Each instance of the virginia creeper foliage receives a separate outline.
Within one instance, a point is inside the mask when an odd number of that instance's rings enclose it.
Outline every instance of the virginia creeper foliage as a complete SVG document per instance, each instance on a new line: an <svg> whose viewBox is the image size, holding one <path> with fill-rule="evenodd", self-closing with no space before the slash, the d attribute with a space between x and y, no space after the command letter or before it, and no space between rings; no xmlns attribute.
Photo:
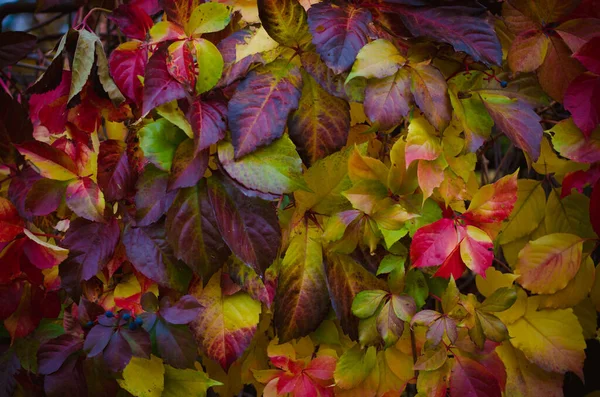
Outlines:
<svg viewBox="0 0 600 397"><path fill-rule="evenodd" d="M600 17L595 0L508 0L485 7L474 1L436 2L421 0L129 0L101 10L84 3L72 27L57 42L38 76L24 85L14 78L31 61L23 58L33 52L43 55L35 36L22 32L0 32L0 336L0 395L93 396L234 396L243 390L266 396L561 396L578 379L595 385L587 364L599 359L585 349L597 338L597 313L600 309L600 277L596 277L600 229Z"/></svg>

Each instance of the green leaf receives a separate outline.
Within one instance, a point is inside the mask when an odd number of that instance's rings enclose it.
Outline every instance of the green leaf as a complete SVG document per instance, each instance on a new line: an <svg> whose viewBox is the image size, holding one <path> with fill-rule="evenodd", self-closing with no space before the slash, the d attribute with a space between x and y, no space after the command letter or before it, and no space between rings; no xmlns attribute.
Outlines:
<svg viewBox="0 0 600 397"><path fill-rule="evenodd" d="M408 255L398 256L400 255L386 255L382 260L379 265L376 275L378 276L382 274L386 274L398 269L404 269L404 265Z"/></svg>
<svg viewBox="0 0 600 397"><path fill-rule="evenodd" d="M162 397L176 397L185 396L204 397L207 395L207 391L209 387L222 385L222 383L211 379L204 372L199 363L196 363L196 370L188 369L177 369L167 365L164 366L165 370L164 379L164 389Z"/></svg>
<svg viewBox="0 0 600 397"><path fill-rule="evenodd" d="M336 367L334 374L334 378L337 386L346 390L354 388L363 382L375 367L377 363L376 348L370 347L364 350L357 344L344 352L338 361Z"/></svg>
<svg viewBox="0 0 600 397"><path fill-rule="evenodd" d="M175 152L179 144L186 139L186 135L177 127L166 119L160 119L143 127L138 133L140 141L140 145L146 158L155 165L164 171L170 171Z"/></svg>
<svg viewBox="0 0 600 397"><path fill-rule="evenodd" d="M407 274L405 282L405 293L413 297L417 306L417 308L421 308L424 304L429 295L429 288L425 277L421 271L417 269L411 269Z"/></svg>
<svg viewBox="0 0 600 397"><path fill-rule="evenodd" d="M362 319L367 318L371 316L376 312L384 298L388 295L388 292L381 290L366 290L358 293L355 297L352 303L352 313L356 316Z"/></svg>
<svg viewBox="0 0 600 397"><path fill-rule="evenodd" d="M517 299L517 295L516 291L512 288L503 287L503 288L498 289L490 296L484 301L478 309L485 312L498 312L505 311L513 305Z"/></svg>
<svg viewBox="0 0 600 397"><path fill-rule="evenodd" d="M166 119L173 124L178 127L190 138L194 139L194 133L191 126L182 110L178 106L177 100L175 100L161 105L156 108L155 109L159 115Z"/></svg>
<svg viewBox="0 0 600 397"><path fill-rule="evenodd" d="M96 35L82 28L79 33L71 70L72 70L71 84L68 98L68 102L70 102L72 98L79 94L87 81L92 69L94 63L95 45L97 39L98 39Z"/></svg>
<svg viewBox="0 0 600 397"><path fill-rule="evenodd" d="M207 2L198 6L193 10L185 27L186 34L189 36L194 36L206 33L216 32L224 29L229 24L231 16L231 7L221 3L213 2Z"/></svg>
<svg viewBox="0 0 600 397"><path fill-rule="evenodd" d="M216 46L209 41L204 39L196 39L193 41L196 52L196 56L199 72L196 81L196 94L199 95L212 89L220 79L223 71L224 63L223 57ZM215 4L221 4L219 3L206 3L202 5Z"/></svg>
<svg viewBox="0 0 600 397"><path fill-rule="evenodd" d="M258 0L258 12L262 25L272 39L283 45L290 47L296 45L302 45L310 42L311 38L308 28L306 12L301 4L296 0Z"/></svg>

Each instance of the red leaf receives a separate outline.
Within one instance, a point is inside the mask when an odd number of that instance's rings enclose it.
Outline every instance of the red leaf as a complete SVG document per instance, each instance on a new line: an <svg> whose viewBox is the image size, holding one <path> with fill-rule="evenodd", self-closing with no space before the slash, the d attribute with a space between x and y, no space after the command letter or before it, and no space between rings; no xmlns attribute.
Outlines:
<svg viewBox="0 0 600 397"><path fill-rule="evenodd" d="M600 180L600 165L595 165L597 166L592 166L589 170L585 171L581 170L569 173L565 176L562 182L561 199L571 194L572 190L575 189L579 192L583 194L583 190L586 185L593 185Z"/></svg>
<svg viewBox="0 0 600 397"><path fill-rule="evenodd" d="M571 114L575 123L582 131L586 138L590 138L592 132L600 123L600 77L591 74L585 73L574 79L569 86L564 97L564 106Z"/></svg>
<svg viewBox="0 0 600 397"><path fill-rule="evenodd" d="M148 114L151 110L160 105L178 99L183 99L186 95L185 91L182 85L170 75L167 66L167 57L165 48L160 48L151 56L145 69L145 74L143 94L143 102L142 115Z"/></svg>
<svg viewBox="0 0 600 397"><path fill-rule="evenodd" d="M596 74L600 74L600 36L596 36L590 40L580 48L577 52L573 54L573 57L580 61L589 71Z"/></svg>
<svg viewBox="0 0 600 397"><path fill-rule="evenodd" d="M369 10L352 6L341 7L325 2L312 5L308 11L308 25L313 38L313 43L324 62L337 74L344 72L351 67L360 49L367 44L367 39L369 35L368 26L372 20L372 16Z"/></svg>
<svg viewBox="0 0 600 397"><path fill-rule="evenodd" d="M143 86L138 76L144 76L145 71L148 60L146 47L141 43L133 41L129 41L122 44L113 50L109 58L109 65L112 77L119 89L126 97L130 102L139 106L142 102L143 94Z"/></svg>
<svg viewBox="0 0 600 397"><path fill-rule="evenodd" d="M23 245L27 239L22 238L14 241L8 244L4 244L0 243L0 262L3 266L0 266L0 284L10 283L14 279L21 273L21 258L23 254Z"/></svg>
<svg viewBox="0 0 600 397"><path fill-rule="evenodd" d="M225 132L227 128L226 120L227 108L226 104L220 100L208 100L204 101L197 97L191 103L187 112L186 116L193 130L196 143L196 152L199 152L210 147L212 144L216 143L225 137Z"/></svg>
<svg viewBox="0 0 600 397"><path fill-rule="evenodd" d="M42 314L41 305L44 298L44 293L39 289L26 282L23 286L23 291L18 308L13 312L11 316L4 320L4 326L9 333L13 342L15 339L26 336L35 330L42 318Z"/></svg>
<svg viewBox="0 0 600 397"><path fill-rule="evenodd" d="M501 222L509 216L513 209L517 199L517 172L502 178L493 184L483 186L476 192L471 201L468 211L463 214L463 218L476 226L482 223L496 223Z"/></svg>
<svg viewBox="0 0 600 397"><path fill-rule="evenodd" d="M0 242L8 242L12 240L23 231L24 223L20 217L14 205L8 200L0 196Z"/></svg>
<svg viewBox="0 0 600 397"><path fill-rule="evenodd" d="M196 84L196 75L194 59L194 52L195 52L192 41L188 40L181 40L173 42L168 48L167 61L167 68L171 76L185 86L188 91L194 88Z"/></svg>
<svg viewBox="0 0 600 397"><path fill-rule="evenodd" d="M102 190L107 201L114 201L123 199L129 195L133 190L135 183L135 175L129 164L126 143L116 140L107 140L101 142L98 157L98 184Z"/></svg>
<svg viewBox="0 0 600 397"><path fill-rule="evenodd" d="M450 391L452 395L461 396L486 397L502 397L502 389L495 376L486 369L483 365L476 361L466 357L465 356L456 357L455 364L452 370L452 374L450 380Z"/></svg>
<svg viewBox="0 0 600 397"><path fill-rule="evenodd" d="M152 18L141 8L132 4L122 4L111 13L108 15L108 19L115 23L119 28L123 34L129 38L143 41L153 24Z"/></svg>
<svg viewBox="0 0 600 397"><path fill-rule="evenodd" d="M456 266L455 262L458 254L459 236L453 220L444 218L421 228L415 233L411 244L410 253L411 261L413 267L425 267L441 265L440 272L445 275L443 268L451 268L455 279L458 279L462 274L464 267L459 271L460 266Z"/></svg>

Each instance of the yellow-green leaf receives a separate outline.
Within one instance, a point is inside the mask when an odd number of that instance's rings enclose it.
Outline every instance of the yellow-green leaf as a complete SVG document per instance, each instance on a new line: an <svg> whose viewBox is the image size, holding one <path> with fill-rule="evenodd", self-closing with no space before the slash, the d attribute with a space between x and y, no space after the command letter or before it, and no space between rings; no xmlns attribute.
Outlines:
<svg viewBox="0 0 600 397"><path fill-rule="evenodd" d="M355 77L376 78L384 78L390 76L396 72L406 60L399 52L397 48L389 41L384 39L379 39L369 43L361 48L357 55L352 68L346 79L346 84Z"/></svg>
<svg viewBox="0 0 600 397"><path fill-rule="evenodd" d="M161 397L164 389L164 382L165 368L161 359L152 354L150 359L139 358L134 356L123 371L123 379L116 379L120 386L136 397Z"/></svg>

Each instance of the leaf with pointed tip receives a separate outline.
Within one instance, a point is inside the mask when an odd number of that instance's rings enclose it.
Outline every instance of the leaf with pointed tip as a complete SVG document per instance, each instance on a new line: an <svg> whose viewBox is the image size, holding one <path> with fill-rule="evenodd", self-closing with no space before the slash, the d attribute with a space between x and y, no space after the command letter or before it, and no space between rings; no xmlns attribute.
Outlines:
<svg viewBox="0 0 600 397"><path fill-rule="evenodd" d="M264 282L258 274L251 268L246 265L235 257L227 266L227 273L233 281L237 284L254 299L263 303L268 307L271 308L274 299L275 289L277 282L272 279L277 276L274 271L267 270Z"/></svg>
<svg viewBox="0 0 600 397"><path fill-rule="evenodd" d="M137 181L136 188L135 202L137 211L136 217L138 226L147 226L159 220L167 211L171 205L177 193L176 191L168 191L167 187L168 183L169 174L158 169L149 163L145 168L143 173Z"/></svg>
<svg viewBox="0 0 600 397"><path fill-rule="evenodd" d="M445 79L439 70L428 64L421 64L416 65L410 69L412 81L411 88L416 103L427 119L438 131L443 131L452 118L452 112L450 100L448 94L448 87Z"/></svg>
<svg viewBox="0 0 600 397"><path fill-rule="evenodd" d="M289 340L304 336L315 330L325 318L329 309L327 287L323 262L322 246L318 240L320 231L314 227L305 227L301 225L296 235L291 239L279 271L274 318L280 341L285 342Z"/></svg>
<svg viewBox="0 0 600 397"><path fill-rule="evenodd" d="M258 0L258 12L261 23L271 38L283 45L290 47L297 45L301 45L310 40L308 29L306 12L298 0Z"/></svg>
<svg viewBox="0 0 600 397"><path fill-rule="evenodd" d="M395 74L402 66L407 61L399 52L397 48L389 41L385 39L378 39L367 44L361 48L357 55L352 68L346 79L346 83L356 77L363 77L369 79L374 78L381 79Z"/></svg>
<svg viewBox="0 0 600 397"><path fill-rule="evenodd" d="M453 395L467 395L477 397L502 397L502 387L495 376L481 363L467 357L456 357L455 362L450 379L450 390Z"/></svg>
<svg viewBox="0 0 600 397"><path fill-rule="evenodd" d="M163 171L170 171L174 155L179 144L186 139L185 134L176 126L166 119L159 119L143 127L138 133L140 141L140 146L143 151L146 158Z"/></svg>
<svg viewBox="0 0 600 397"><path fill-rule="evenodd" d="M167 49L167 57L166 61L169 74L189 91L196 83L196 76L193 49L193 43L189 40L179 40L170 44Z"/></svg>
<svg viewBox="0 0 600 397"><path fill-rule="evenodd" d="M360 385L371 373L377 364L376 351L375 347L371 346L365 350L361 349L360 345L357 344L351 348L346 350L338 360L334 374L336 385L342 389L351 390Z"/></svg>
<svg viewBox="0 0 600 397"><path fill-rule="evenodd" d="M198 35L206 33L216 32L224 29L230 22L231 7L221 3L210 2L201 4L194 8L193 8L190 16L185 26L186 33L190 36L194 35Z"/></svg>
<svg viewBox="0 0 600 397"><path fill-rule="evenodd" d="M298 108L292 115L288 122L289 133L305 163L309 165L322 158L338 150L346 144L350 125L350 109L347 102L328 93L307 73L303 71L303 86Z"/></svg>
<svg viewBox="0 0 600 397"><path fill-rule="evenodd" d="M71 222L70 226L61 244L70 251L70 255L74 256L74 260L82 266L81 279L86 280L91 278L101 271L112 256L119 240L120 231L117 219L113 218L107 223L96 223L87 221L83 219L77 219Z"/></svg>
<svg viewBox="0 0 600 397"><path fill-rule="evenodd" d="M367 44L367 39L369 35L368 26L372 20L372 16L369 10L351 5L341 7L328 3L318 3L311 6L308 12L308 23L310 31L313 37L312 41L325 63L338 74L350 69L360 49Z"/></svg>
<svg viewBox="0 0 600 397"><path fill-rule="evenodd" d="M302 79L299 70L294 65L283 60L279 60L253 71L241 82L228 105L228 116L236 158L239 158L255 150L259 147L268 144L282 135L285 129L288 116L291 111L297 108L301 94L300 87Z"/></svg>
<svg viewBox="0 0 600 397"><path fill-rule="evenodd" d="M196 274L200 275L205 282L223 265L230 252L220 235L216 223L216 219L207 194L206 184L203 180L194 186L179 190L175 199L168 211L165 225L167 239L173 248L175 256L185 262Z"/></svg>
<svg viewBox="0 0 600 397"><path fill-rule="evenodd" d="M516 37L513 41L508 53L508 62L511 69L515 72L532 72L539 68L545 59L550 41L549 38L540 31L526 31Z"/></svg>
<svg viewBox="0 0 600 397"><path fill-rule="evenodd" d="M216 46L211 42L205 39L198 38L193 40L196 58L198 65L199 73L196 80L195 91L197 95L199 95L212 89L220 80L223 72L224 62L221 54ZM214 3L205 3L208 4L216 4Z"/></svg>
<svg viewBox="0 0 600 397"><path fill-rule="evenodd" d="M77 167L71 158L67 154L60 150L43 142L36 141L32 141L15 146L20 153L35 166L40 175L50 179L66 181L77 177L78 173Z"/></svg>
<svg viewBox="0 0 600 397"><path fill-rule="evenodd" d="M493 24L488 17L484 16L485 9L478 7L456 6L443 6L439 7L399 7L399 13L402 20L411 33L416 36L426 36L444 42L450 43L456 51L463 51L472 56L475 61L483 61L484 63L500 65L502 61L502 49Z"/></svg>
<svg viewBox="0 0 600 397"><path fill-rule="evenodd" d="M16 63L27 55L35 48L37 41L36 36L23 32L18 32L9 31L0 33L0 69L2 69Z"/></svg>
<svg viewBox="0 0 600 397"><path fill-rule="evenodd" d="M276 258L281 240L281 232L275 209L270 203L258 198L247 197L222 175L214 174L208 181L208 194L215 214L218 227L224 240L235 255L245 263L255 269L258 274L262 275L267 267L271 265Z"/></svg>
<svg viewBox="0 0 600 397"><path fill-rule="evenodd" d="M173 124L178 127L190 138L194 138L194 134L192 128L183 111L179 106L178 101L172 101L165 104L160 105L155 109L158 114Z"/></svg>
<svg viewBox="0 0 600 397"><path fill-rule="evenodd" d="M153 24L153 20L144 9L134 4L123 4L113 10L113 12L107 16L108 19L116 24L124 35L129 38L142 41L145 40L148 33Z"/></svg>
<svg viewBox="0 0 600 397"><path fill-rule="evenodd" d="M169 365L165 365L164 385L164 389L161 396L166 397L193 396L206 396L209 388L215 386L223 385L222 383L209 378L200 365L196 363L196 369L175 369Z"/></svg>
<svg viewBox="0 0 600 397"><path fill-rule="evenodd" d="M167 57L165 48L159 48L150 58L145 68L143 95L143 102L142 115L145 116L154 108L162 104L175 100L184 98L186 95L185 89L170 74L167 67Z"/></svg>
<svg viewBox="0 0 600 397"><path fill-rule="evenodd" d="M116 84L119 89L131 103L141 106L144 88L138 76L144 76L144 72L148 61L147 50L140 42L133 41L129 41L121 44L111 52L108 61L110 72Z"/></svg>
<svg viewBox="0 0 600 397"><path fill-rule="evenodd" d="M600 161L600 128L596 128L586 140L583 133L575 124L572 118L561 121L549 130L552 134L552 143L554 148L561 156L577 162L588 163L594 163Z"/></svg>
<svg viewBox="0 0 600 397"><path fill-rule="evenodd" d="M595 128L600 125L600 107L599 103L600 93L600 77L589 74L583 74L573 80L565 93L564 102L564 106L571 114L574 122L582 131L586 138L590 138Z"/></svg>
<svg viewBox="0 0 600 397"><path fill-rule="evenodd" d="M65 198L67 206L76 214L81 217L93 221L100 222L104 222L104 216L105 202L104 195L95 182L91 178L83 177L67 184Z"/></svg>
<svg viewBox="0 0 600 397"><path fill-rule="evenodd" d="M352 303L356 295L360 292L364 290L386 289L385 283L377 278L349 256L340 254L331 253L326 258L325 264L327 279L327 284L333 307L345 333L355 340L358 338L358 318L352 314Z"/></svg>
<svg viewBox="0 0 600 397"><path fill-rule="evenodd" d="M406 139L405 154L406 165L402 164L407 168L415 160L434 160L438 158L442 152L441 140L431 124L424 117L418 117L411 121L408 128L408 134Z"/></svg>
<svg viewBox="0 0 600 397"><path fill-rule="evenodd" d="M98 184L104 194L106 201L115 201L120 200L128 196L133 190L135 183L135 174L130 166L128 157L126 144L122 141L109 139L100 143L100 148L98 156Z"/></svg>
<svg viewBox="0 0 600 397"><path fill-rule="evenodd" d="M72 70L72 76L70 89L68 98L68 102L80 92L87 81L92 69L94 62L94 56L95 42L99 39L96 35L84 29L78 30L78 37L71 70Z"/></svg>
<svg viewBox="0 0 600 397"><path fill-rule="evenodd" d="M515 206L517 199L518 186L517 181L517 171L512 174L505 176L494 183L481 187L474 195L469 205L469 209L463 215L463 217L476 225L482 223L496 223L504 221L510 214Z"/></svg>
<svg viewBox="0 0 600 397"><path fill-rule="evenodd" d="M123 236L123 243L126 247L128 258L137 270L145 276L161 285L178 290L186 290L190 280L191 273L182 263L178 262L169 243L167 241L165 235L165 227L161 224L155 224L145 227L126 227Z"/></svg>
<svg viewBox="0 0 600 397"><path fill-rule="evenodd" d="M481 92L480 95L487 110L498 128L507 135L516 146L529 154L534 161L538 159L540 152L541 142L543 134L543 129L540 124L541 118L532 108L531 106L519 99L509 97L491 92Z"/></svg>
<svg viewBox="0 0 600 397"><path fill-rule="evenodd" d="M364 105L366 115L372 123L378 123L380 129L385 130L389 129L399 124L403 118L407 115L414 100L412 92L410 90L411 83L409 69L401 68L394 74L388 77L381 79L373 79L369 80L366 87Z"/></svg>
<svg viewBox="0 0 600 397"><path fill-rule="evenodd" d="M196 151L198 152L208 148L225 137L225 132L227 128L227 106L222 100L202 100L197 96L190 105L186 114L186 116L194 132L194 138L196 142Z"/></svg>
<svg viewBox="0 0 600 397"><path fill-rule="evenodd" d="M108 61L101 42L97 40L95 43L95 50L97 61L97 73L102 86L104 90L108 95L114 105L118 106L125 101L125 98L115 83L110 74Z"/></svg>
<svg viewBox="0 0 600 397"><path fill-rule="evenodd" d="M452 220L444 218L427 226L422 227L415 233L411 244L410 253L412 265L415 268L441 265L439 273L452 274L456 280L461 276L464 269L459 253L458 244L460 241L458 233Z"/></svg>
<svg viewBox="0 0 600 397"><path fill-rule="evenodd" d="M249 29L243 29L235 32L219 42L216 46L222 55L224 63L223 72L221 78L216 87L224 87L245 76L249 68L253 63L258 62L260 58L260 54L254 54L243 58L239 60L236 59L236 46L245 44L247 40L249 40L252 34Z"/></svg>
<svg viewBox="0 0 600 397"><path fill-rule="evenodd" d="M204 150L197 153L194 141L190 139L186 139L177 147L171 168L168 181L168 189L169 191L181 188L195 186L203 176L208 167L209 157L208 150Z"/></svg>
<svg viewBox="0 0 600 397"><path fill-rule="evenodd" d="M284 135L269 145L261 148L236 161L234 157L234 149L231 143L224 141L220 142L218 148L218 157L221 164L229 176L248 189L279 195L285 193L290 193L296 190L308 190L306 184L302 178L302 164L294 145L288 136Z"/></svg>
<svg viewBox="0 0 600 397"><path fill-rule="evenodd" d="M192 331L198 343L206 355L220 364L223 369L227 371L233 362L240 357L249 346L257 328L261 307L259 302L254 300L247 294L241 291L229 296L223 294L220 285L221 276L220 271L212 277L207 285L197 297L202 308L197 318L191 324Z"/></svg>
<svg viewBox="0 0 600 397"><path fill-rule="evenodd" d="M83 348L83 341L80 337L69 334L64 334L56 338L52 339L41 345L37 353L38 361L39 365L38 370L39 373L45 375L50 374L57 371L70 356Z"/></svg>
<svg viewBox="0 0 600 397"><path fill-rule="evenodd" d="M10 242L18 235L23 232L24 224L23 220L20 217L14 205L7 199L0 197L0 242ZM0 253L4 246L0 246Z"/></svg>
<svg viewBox="0 0 600 397"><path fill-rule="evenodd" d="M565 43L559 37L551 36L547 56L537 72L539 82L543 90L547 93L554 99L562 103L564 100L564 95L573 80L585 71L584 67L575 59L571 57L571 52Z"/></svg>

